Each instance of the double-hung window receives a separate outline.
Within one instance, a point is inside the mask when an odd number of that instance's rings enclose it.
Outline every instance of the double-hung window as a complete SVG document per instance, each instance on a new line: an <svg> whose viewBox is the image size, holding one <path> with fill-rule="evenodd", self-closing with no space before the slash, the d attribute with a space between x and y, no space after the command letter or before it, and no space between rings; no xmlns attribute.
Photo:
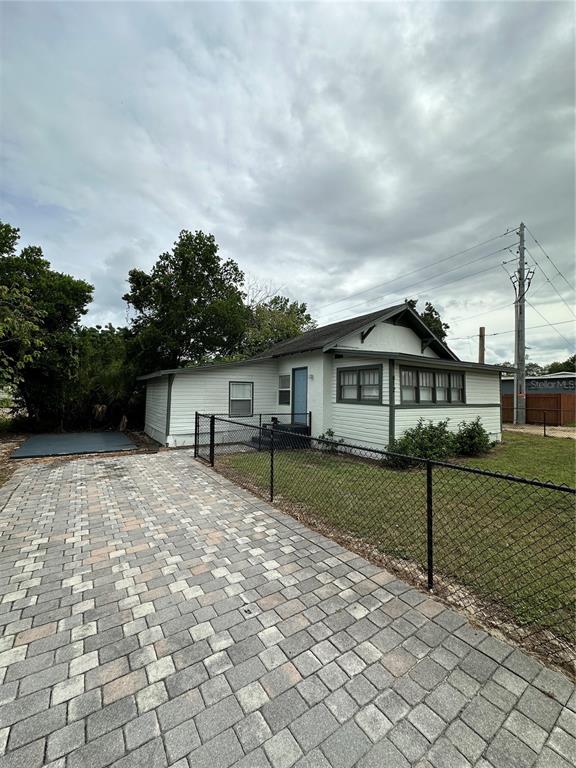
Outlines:
<svg viewBox="0 0 576 768"><path fill-rule="evenodd" d="M229 387L229 416L244 417L253 415L253 382L230 382Z"/></svg>
<svg viewBox="0 0 576 768"><path fill-rule="evenodd" d="M418 388L418 371L414 369L401 369L401 398L402 402L417 402Z"/></svg>
<svg viewBox="0 0 576 768"><path fill-rule="evenodd" d="M288 375L279 375L278 396L278 405L290 405L291 400L290 396L291 388L291 377L288 373Z"/></svg>
<svg viewBox="0 0 576 768"><path fill-rule="evenodd" d="M419 396L420 402L434 402L434 371L423 371L418 371L418 376Z"/></svg>
<svg viewBox="0 0 576 768"><path fill-rule="evenodd" d="M450 373L438 372L435 374L436 380L436 403L444 403L449 402L449 395Z"/></svg>
<svg viewBox="0 0 576 768"><path fill-rule="evenodd" d="M379 404L381 400L381 380L382 370L380 366L375 367L345 368L338 370L337 387L337 401L342 402L371 404Z"/></svg>
<svg viewBox="0 0 576 768"><path fill-rule="evenodd" d="M431 369L406 368L402 367L400 373L401 402L406 405L411 404L434 405L465 403L465 378L464 373L444 371Z"/></svg>
<svg viewBox="0 0 576 768"><path fill-rule="evenodd" d="M464 402L464 378L463 374L455 373L450 373L450 398L451 402Z"/></svg>

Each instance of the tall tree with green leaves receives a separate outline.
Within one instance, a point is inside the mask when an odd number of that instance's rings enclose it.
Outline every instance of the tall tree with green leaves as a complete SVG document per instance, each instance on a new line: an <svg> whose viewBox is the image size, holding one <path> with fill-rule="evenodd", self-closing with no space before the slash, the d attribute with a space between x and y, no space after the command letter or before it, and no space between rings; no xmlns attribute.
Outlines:
<svg viewBox="0 0 576 768"><path fill-rule="evenodd" d="M569 372L576 372L576 353L563 361L552 362L547 368L547 373L559 373L564 371Z"/></svg>
<svg viewBox="0 0 576 768"><path fill-rule="evenodd" d="M105 326L80 327L76 333L78 365L74 385L74 389L69 398L67 410L67 424L81 426L96 425L118 427L123 416L127 416L129 426L133 427L139 424L141 414L137 412L142 400L142 393L136 385L136 372L130 351L132 340L130 332L125 328L117 328L109 324ZM95 421L95 406L104 406L101 418Z"/></svg>
<svg viewBox="0 0 576 768"><path fill-rule="evenodd" d="M316 323L308 312L306 304L291 300L287 297L276 295L250 306L250 315L241 347L242 353L246 356L253 356L265 350L275 344L297 336L316 327Z"/></svg>
<svg viewBox="0 0 576 768"><path fill-rule="evenodd" d="M141 371L175 367L233 354L237 351L244 334L249 312L243 301L243 273L234 261L221 258L213 235L183 230L171 251L161 254L149 273L139 269L129 271L129 290L123 297L136 313L131 325L134 336L133 349Z"/></svg>
<svg viewBox="0 0 576 768"><path fill-rule="evenodd" d="M33 305L28 286L18 286L0 281L0 388L11 388L20 381L22 369L38 355L42 345L39 333L42 314L38 308ZM19 230L6 223L0 222L0 258L14 256L19 239Z"/></svg>
<svg viewBox="0 0 576 768"><path fill-rule="evenodd" d="M418 300L416 299L407 299L406 303L419 314L420 317L427 326L434 334L438 338L442 341L445 341L450 326L446 323L442 321L441 317L438 311L431 302L426 302L423 312L419 312L416 308Z"/></svg>
<svg viewBox="0 0 576 768"><path fill-rule="evenodd" d="M86 282L51 269L50 264L43 256L41 248L34 246L26 247L17 255L18 231L3 223L0 227L0 285L4 287L9 297L21 296L39 320L34 335L37 352L20 367L16 390L16 402L25 407L30 418L40 425L47 426L62 425L69 397L74 385L78 362L76 334L81 316L87 311L87 306L91 300L93 287ZM9 342L7 349L13 348Z"/></svg>

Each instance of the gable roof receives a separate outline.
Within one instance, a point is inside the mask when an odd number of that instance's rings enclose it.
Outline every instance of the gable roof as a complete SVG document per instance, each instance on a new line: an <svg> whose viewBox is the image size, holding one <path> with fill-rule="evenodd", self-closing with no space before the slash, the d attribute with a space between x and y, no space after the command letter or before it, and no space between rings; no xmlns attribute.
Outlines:
<svg viewBox="0 0 576 768"><path fill-rule="evenodd" d="M299 336L277 344L253 358L253 360L276 357L321 349L327 351L340 340L350 334L364 329L375 323L394 319L394 321L410 327L423 339L427 340L431 348L441 357L447 357L454 360L458 360L457 356L437 337L430 330L415 311L406 302L370 313L337 322L311 330Z"/></svg>
<svg viewBox="0 0 576 768"><path fill-rule="evenodd" d="M318 350L329 351L342 339L352 333L361 331L378 322L390 321L396 324L407 326L414 330L441 359L459 361L455 353L430 330L422 320L417 312L410 307L407 303L403 303L313 329L296 337L274 345L258 355L244 360L222 363L215 363L187 368L161 370L139 377L140 381L171 374L192 373L197 371L223 367L232 367L264 362L278 357ZM476 367L491 367L474 364L467 364Z"/></svg>

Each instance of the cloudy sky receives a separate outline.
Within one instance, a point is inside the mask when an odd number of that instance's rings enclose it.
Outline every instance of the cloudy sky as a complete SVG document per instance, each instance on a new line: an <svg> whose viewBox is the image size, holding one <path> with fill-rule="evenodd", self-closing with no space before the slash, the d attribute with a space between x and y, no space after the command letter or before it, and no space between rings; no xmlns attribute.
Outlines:
<svg viewBox="0 0 576 768"><path fill-rule="evenodd" d="M476 358L478 325L487 326L489 360L512 359L513 289L505 270L512 272L517 240L514 230L523 219L551 259L527 236L528 262L536 268L527 315L529 358L542 363L573 353L574 266L574 5L554 2L346 3L73 3L2 3L1 109L1 218L21 228L23 243L40 244L54 268L91 280L96 290L88 321L126 323L126 309L121 299L128 270L135 265L148 269L184 228L213 232L224 256L236 259L249 277L308 304L315 318L324 324L416 296L434 302L451 326L452 346L462 358Z"/></svg>

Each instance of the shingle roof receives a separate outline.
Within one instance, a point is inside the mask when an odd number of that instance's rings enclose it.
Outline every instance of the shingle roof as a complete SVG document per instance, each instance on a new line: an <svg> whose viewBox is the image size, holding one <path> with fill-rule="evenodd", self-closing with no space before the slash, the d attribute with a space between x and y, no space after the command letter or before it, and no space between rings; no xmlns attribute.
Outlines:
<svg viewBox="0 0 576 768"><path fill-rule="evenodd" d="M376 321L389 319L402 313L406 313L406 319L419 334L424 338L432 336L429 340L430 345L440 356L457 361L458 358L447 345L431 334L417 313L404 302L363 315L351 318L314 329L294 338L274 345L256 356L241 361L211 364L186 368L163 370L139 377L139 381L169 374L192 373L199 370L204 370L218 367L247 365L251 363L259 363L276 357L327 348L349 334L358 331Z"/></svg>
<svg viewBox="0 0 576 768"><path fill-rule="evenodd" d="M320 327L306 332L299 336L277 344L266 350L252 359L266 358L320 349L355 331L360 329L374 321L387 316L395 314L400 311L406 309L406 303L394 306Z"/></svg>

